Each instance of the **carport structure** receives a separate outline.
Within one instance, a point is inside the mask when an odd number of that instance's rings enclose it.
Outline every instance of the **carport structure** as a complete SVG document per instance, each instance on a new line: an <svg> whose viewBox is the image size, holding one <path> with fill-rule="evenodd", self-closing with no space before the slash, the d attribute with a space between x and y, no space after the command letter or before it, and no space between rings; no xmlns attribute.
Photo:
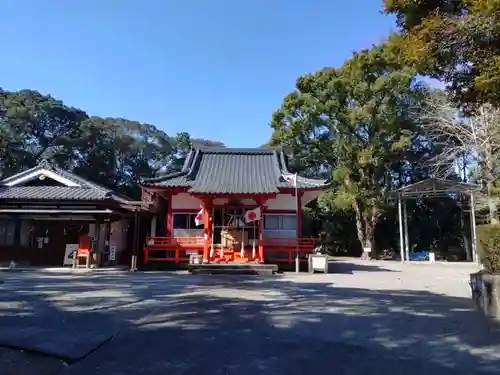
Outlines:
<svg viewBox="0 0 500 375"><path fill-rule="evenodd" d="M410 199L435 199L445 197L454 197L462 203L461 208L465 213L464 203L469 202L470 221L471 223L471 239L472 261L477 263L476 236L475 201L473 193L480 191L481 187L478 185L443 179L434 178L430 178L405 186L397 190L398 202L398 215L400 242L400 246L401 262L409 261L409 251L410 247L408 229L406 201Z"/></svg>

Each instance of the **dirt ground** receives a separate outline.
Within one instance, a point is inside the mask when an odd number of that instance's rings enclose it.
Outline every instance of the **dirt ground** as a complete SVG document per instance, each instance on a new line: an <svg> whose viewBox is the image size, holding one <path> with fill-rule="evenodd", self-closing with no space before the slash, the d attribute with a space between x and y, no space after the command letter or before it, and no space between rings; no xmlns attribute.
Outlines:
<svg viewBox="0 0 500 375"><path fill-rule="evenodd" d="M465 264L403 264L387 261L342 260L333 262L331 274L286 274L271 278L224 276L195 276L180 272L174 273L163 272L131 273L110 271L74 272L68 270L13 272L0 272L4 284L0 283L0 343L37 344L36 350L47 348L51 355L45 356L0 346L0 374L60 375L101 374L191 374L195 375L236 374L396 374L500 374L500 330L475 311L470 300L468 276L476 267Z"/></svg>

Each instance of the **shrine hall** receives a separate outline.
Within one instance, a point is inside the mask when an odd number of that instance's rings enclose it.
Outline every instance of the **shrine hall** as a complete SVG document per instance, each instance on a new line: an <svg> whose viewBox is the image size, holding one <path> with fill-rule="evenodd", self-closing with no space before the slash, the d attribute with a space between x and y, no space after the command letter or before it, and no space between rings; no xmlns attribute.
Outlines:
<svg viewBox="0 0 500 375"><path fill-rule="evenodd" d="M194 255L198 255L203 263L258 263L291 264L298 258L305 261L315 246L318 239L302 237L302 214L305 206L320 195L327 185L325 180L305 178L291 172L288 168L288 157L281 149L257 148L253 149L213 147L197 147L190 151L180 172L144 181L142 185L142 206L152 214L149 236L144 247L144 263L170 262L176 264L185 264Z"/></svg>

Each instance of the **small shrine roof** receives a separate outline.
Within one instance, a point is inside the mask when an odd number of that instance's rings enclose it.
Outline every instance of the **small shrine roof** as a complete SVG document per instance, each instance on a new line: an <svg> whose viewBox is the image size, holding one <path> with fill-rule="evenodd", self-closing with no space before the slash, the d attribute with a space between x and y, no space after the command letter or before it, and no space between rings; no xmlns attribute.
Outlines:
<svg viewBox="0 0 500 375"><path fill-rule="evenodd" d="M480 185L466 183L454 180L449 180L437 178L429 178L424 180L408 185L398 189L399 194L403 197L437 196L441 196L449 194L464 194L468 195L472 192L482 190Z"/></svg>

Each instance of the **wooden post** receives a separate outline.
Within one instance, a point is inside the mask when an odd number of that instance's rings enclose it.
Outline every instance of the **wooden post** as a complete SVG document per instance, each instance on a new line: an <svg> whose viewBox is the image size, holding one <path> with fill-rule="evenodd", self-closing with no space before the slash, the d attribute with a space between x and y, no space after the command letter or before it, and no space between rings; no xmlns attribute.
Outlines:
<svg viewBox="0 0 500 375"><path fill-rule="evenodd" d="M405 262L404 241L404 229L402 217L402 200L401 193L399 193L398 196L398 216L399 228L400 246L400 250L401 262Z"/></svg>
<svg viewBox="0 0 500 375"><path fill-rule="evenodd" d="M209 210L208 227L208 231L209 251L209 261L214 259L213 258L215 257L214 240L214 208L212 204L210 204Z"/></svg>
<svg viewBox="0 0 500 375"><path fill-rule="evenodd" d="M406 203L406 199L402 201L403 209L403 223L404 233L405 253L405 257L409 262L409 254L410 246L409 241L408 220Z"/></svg>
<svg viewBox="0 0 500 375"><path fill-rule="evenodd" d="M139 215L137 209L134 213L133 230L133 239L132 243L133 243L131 263L131 271L136 271L137 269L137 258L139 242Z"/></svg>
<svg viewBox="0 0 500 375"><path fill-rule="evenodd" d="M255 244L256 238L256 223L254 220L253 225L253 233L252 250L252 261L255 261L256 259L257 254L256 253L256 242Z"/></svg>
<svg viewBox="0 0 500 375"><path fill-rule="evenodd" d="M297 238L301 238L302 236L302 218L303 220L302 213L302 198L303 192L301 191L297 191L298 196L297 197L297 209L296 213L297 227Z"/></svg>
<svg viewBox="0 0 500 375"><path fill-rule="evenodd" d="M106 262L104 262L105 267L110 265L112 261L110 259L111 239L111 222L110 220L106 222L105 227L105 235L103 243L102 254L102 258L101 256L100 261L101 265L103 262L103 258L105 251L108 255L107 256ZM115 256L116 258L116 253Z"/></svg>
<svg viewBox="0 0 500 375"><path fill-rule="evenodd" d="M76 269L78 265L78 250L80 246L80 238L78 239L79 243L77 248L74 252L73 255L73 263L72 268Z"/></svg>
<svg viewBox="0 0 500 375"><path fill-rule="evenodd" d="M215 211L214 207L211 208L210 227L210 250L209 259L212 260L215 258L214 238L214 231L215 227L214 218L214 211Z"/></svg>
<svg viewBox="0 0 500 375"><path fill-rule="evenodd" d="M157 229L157 216L156 214L151 218L150 231L150 237L156 237Z"/></svg>
<svg viewBox="0 0 500 375"><path fill-rule="evenodd" d="M86 268L90 268L91 266L92 256L92 252L91 254L90 248L87 253L86 262Z"/></svg>
<svg viewBox="0 0 500 375"><path fill-rule="evenodd" d="M172 200L173 194L170 192L168 192L167 197L167 214L166 227L165 234L166 232L166 237L172 237L173 235L173 219L172 204Z"/></svg>
<svg viewBox="0 0 500 375"><path fill-rule="evenodd" d="M261 208L261 218L258 222L258 261L261 263L265 262L264 261L264 256L263 237L263 222L264 218L263 213L263 208Z"/></svg>
<svg viewBox="0 0 500 375"><path fill-rule="evenodd" d="M476 233L476 229L475 208L474 193L471 189L470 194L470 201L471 233L472 256L474 264L475 263L479 263L481 261L480 260L477 253Z"/></svg>
<svg viewBox="0 0 500 375"><path fill-rule="evenodd" d="M299 216L301 212L301 197L297 187L297 173L295 173L294 182L295 191L296 205L296 214L295 212L296 221L295 256L295 263L296 273L300 272L299 248L299 234L301 231L301 219L299 222Z"/></svg>

